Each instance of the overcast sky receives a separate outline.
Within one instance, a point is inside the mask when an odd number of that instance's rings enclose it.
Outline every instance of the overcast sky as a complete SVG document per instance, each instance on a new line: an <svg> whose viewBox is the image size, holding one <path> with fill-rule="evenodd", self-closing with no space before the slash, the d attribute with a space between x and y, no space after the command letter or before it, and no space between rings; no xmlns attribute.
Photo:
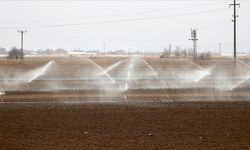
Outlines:
<svg viewBox="0 0 250 150"><path fill-rule="evenodd" d="M142 51L161 51L171 43L173 47L178 45L184 48L192 48L192 42L188 40L190 37L190 28L198 28L198 51L218 51L218 43L222 43L222 48L224 53L232 52L233 46L233 23L231 22L233 9L229 7L230 0L210 1L199 0L193 1L102 1L22 1L18 1L0 1L0 46L8 49L13 46L20 47L20 35L16 30L28 30L24 37L24 45L25 49L36 50L50 48L64 48L68 50L76 49L80 48L85 50L94 49L103 49L103 43L106 43L106 50L114 50L121 49L131 51L139 50ZM237 11L240 17L238 19L238 47L239 51L243 51L250 52L250 1L246 0L240 0L241 6Z"/></svg>

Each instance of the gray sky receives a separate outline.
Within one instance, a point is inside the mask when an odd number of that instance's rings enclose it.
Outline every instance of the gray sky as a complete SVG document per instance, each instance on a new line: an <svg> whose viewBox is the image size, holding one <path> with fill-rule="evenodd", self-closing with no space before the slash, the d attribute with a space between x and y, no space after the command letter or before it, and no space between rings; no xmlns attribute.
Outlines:
<svg viewBox="0 0 250 150"><path fill-rule="evenodd" d="M233 9L229 7L230 0L210 1L199 0L193 1L96 1L18 1L0 1L0 46L7 48L14 46L20 47L20 36L17 30L26 30L24 48L33 50L51 48L64 48L68 50L77 49L103 49L103 42L107 45L106 49L111 50L122 49L132 51L136 50L145 51L161 51L171 43L173 47L178 45L185 48L192 48L192 42L188 40L190 36L190 28L198 28L198 51L218 51L218 43L222 43L224 53L232 52L233 28L232 17ZM241 8L238 9L239 18L238 19L238 50L243 51L250 52L250 1L244 0L240 0Z"/></svg>

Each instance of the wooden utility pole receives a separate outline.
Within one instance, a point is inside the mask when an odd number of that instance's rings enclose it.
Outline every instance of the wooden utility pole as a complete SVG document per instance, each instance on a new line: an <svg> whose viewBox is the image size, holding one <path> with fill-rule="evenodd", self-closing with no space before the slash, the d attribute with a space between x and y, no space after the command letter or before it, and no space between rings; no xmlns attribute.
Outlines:
<svg viewBox="0 0 250 150"><path fill-rule="evenodd" d="M234 59L236 59L237 49L236 43L237 45L236 41L237 43L236 39L236 35L237 33L236 28L237 30L236 25L237 25L236 22L237 20L235 19L239 16L236 14L236 6L240 6L240 4L235 2L237 1L235 0L234 1L234 3L229 5L229 7L233 6L234 10L233 20L232 21L234 24Z"/></svg>
<svg viewBox="0 0 250 150"><path fill-rule="evenodd" d="M21 59L23 60L24 55L23 50L23 34L27 32L25 29L25 31L23 30L18 30L18 31L21 35Z"/></svg>
<svg viewBox="0 0 250 150"><path fill-rule="evenodd" d="M219 43L219 48L220 58L222 55L222 43Z"/></svg>

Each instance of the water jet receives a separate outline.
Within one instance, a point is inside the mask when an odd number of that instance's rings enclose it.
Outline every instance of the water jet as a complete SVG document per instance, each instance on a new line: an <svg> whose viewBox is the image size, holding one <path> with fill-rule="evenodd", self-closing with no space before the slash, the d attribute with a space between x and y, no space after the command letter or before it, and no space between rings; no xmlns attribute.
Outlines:
<svg viewBox="0 0 250 150"><path fill-rule="evenodd" d="M31 72L33 73L30 74L35 74L31 77L32 78L28 80L28 83L30 83L35 80L39 77L45 74L45 73L54 61L53 60L49 62L45 65Z"/></svg>
<svg viewBox="0 0 250 150"><path fill-rule="evenodd" d="M109 74L108 72L107 72L99 65L92 60L88 58L87 59L90 63L91 61L91 65L92 64L102 71L103 75L106 75L114 85L116 82Z"/></svg>

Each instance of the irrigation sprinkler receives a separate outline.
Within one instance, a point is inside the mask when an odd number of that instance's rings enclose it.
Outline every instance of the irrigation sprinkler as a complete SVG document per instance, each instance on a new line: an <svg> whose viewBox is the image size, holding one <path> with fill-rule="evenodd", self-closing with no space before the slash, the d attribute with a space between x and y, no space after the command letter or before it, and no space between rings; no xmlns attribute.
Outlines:
<svg viewBox="0 0 250 150"><path fill-rule="evenodd" d="M4 102L4 98L5 92L0 92L1 102L2 104Z"/></svg>

